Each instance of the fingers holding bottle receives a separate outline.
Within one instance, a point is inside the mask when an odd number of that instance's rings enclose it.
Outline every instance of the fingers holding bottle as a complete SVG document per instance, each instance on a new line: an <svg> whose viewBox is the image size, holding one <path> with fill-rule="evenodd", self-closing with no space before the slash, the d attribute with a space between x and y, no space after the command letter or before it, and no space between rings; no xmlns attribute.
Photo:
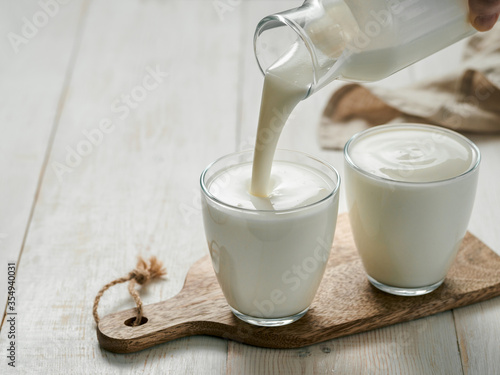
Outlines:
<svg viewBox="0 0 500 375"><path fill-rule="evenodd" d="M493 28L499 17L500 11L500 0L469 0L469 19L474 28L475 28L479 31L487 31Z"/></svg>

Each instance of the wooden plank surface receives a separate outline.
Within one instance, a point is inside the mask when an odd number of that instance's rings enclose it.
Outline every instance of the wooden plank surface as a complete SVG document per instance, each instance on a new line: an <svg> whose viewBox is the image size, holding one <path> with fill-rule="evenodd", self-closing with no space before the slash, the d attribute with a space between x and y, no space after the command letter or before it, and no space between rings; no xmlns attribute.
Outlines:
<svg viewBox="0 0 500 375"><path fill-rule="evenodd" d="M181 373L188 367L191 373L207 374L224 372L226 363L227 341L203 337L180 341L149 351L127 356L115 355L100 349L97 343L91 309L94 296L103 284L133 268L138 254L155 254L164 261L169 272L168 280L151 285L143 296L145 304L164 299L180 291L188 267L206 252L198 200L198 178L203 168L217 156L234 150L239 46L238 17L221 22L210 2L177 2L108 1L90 3L79 50L57 132L27 239L18 276L19 299L18 308L24 318L19 327L18 354L19 371L26 373L58 373L82 370L86 373ZM104 296L99 312L103 314L134 305L123 289L118 287ZM113 128L91 147L82 131L94 134L105 119L111 119ZM60 164L70 166L68 173L57 173ZM0 346L5 347L6 339L3 334ZM153 89L137 89L146 84Z"/></svg>
<svg viewBox="0 0 500 375"><path fill-rule="evenodd" d="M64 100L63 94L72 69L71 58L76 49L77 31L82 13L82 1L78 0L53 10L52 17L47 17L47 22L29 28L22 18L31 22L35 14L41 10L39 3L27 1L0 2L0 76L0 135L0 277L0 298L1 314L3 318L7 292L7 272L6 263L12 261L17 263L36 198L40 177L43 173L47 154L50 150L52 139ZM25 39L23 32L31 37Z"/></svg>
<svg viewBox="0 0 500 375"><path fill-rule="evenodd" d="M497 373L500 366L500 298L423 319L296 350L268 350L208 337L194 337L180 340L132 355L114 355L98 348L91 312L92 298L103 284L126 273L134 267L136 254L157 254L170 270L167 280L150 285L142 294L146 304L166 299L179 291L189 266L205 253L199 205L197 180L202 168L213 159L238 148L248 148L255 134L262 79L254 60L251 41L256 22L265 15L299 5L301 1L141 1L137 0L87 1L87 9L82 1L72 0L14 55L5 33L20 30L24 17L32 17L39 9L38 2L5 2L1 4L0 113L2 136L0 140L0 250L1 304L5 303L4 273L6 259L17 258L26 232L26 241L18 269L19 304L23 325L19 325L18 368L11 373L88 373L103 374L126 373L232 373L243 374L266 373L393 373L474 374ZM500 136L473 136L483 155L477 198L469 229L494 250L500 251L500 173ZM284 131L280 146L312 153L328 160L342 172L342 153L320 151L316 139L316 126L325 102L337 84L331 85L300 104ZM459 47L453 47L379 83L393 88L458 64ZM116 287L104 295L99 312L105 314L133 306L124 287ZM94 131L108 117L115 126L81 160L73 154L78 148L85 153L83 130ZM139 89L148 75L157 69L168 74L153 90ZM53 168L68 159L73 161L70 171L59 176ZM6 331L1 329L0 349L6 348ZM7 368L5 357L1 359L0 372ZM124 104L133 93L138 100ZM345 211L345 201L341 198L341 211ZM51 157L43 164L48 149ZM74 51L74 65L69 64Z"/></svg>
<svg viewBox="0 0 500 375"><path fill-rule="evenodd" d="M500 374L500 297L495 299L468 307L454 310L454 316L463 367L465 374ZM499 171L500 159L500 137L476 136L469 137L478 145L482 154L482 161L475 204L469 228L474 233L500 255L500 175Z"/></svg>

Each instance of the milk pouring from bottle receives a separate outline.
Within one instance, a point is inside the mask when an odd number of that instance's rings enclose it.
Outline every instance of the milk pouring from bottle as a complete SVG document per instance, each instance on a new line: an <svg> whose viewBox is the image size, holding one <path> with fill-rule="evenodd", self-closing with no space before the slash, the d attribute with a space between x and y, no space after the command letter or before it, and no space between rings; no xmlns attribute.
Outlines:
<svg viewBox="0 0 500 375"><path fill-rule="evenodd" d="M369 2L361 0L306 0L301 7L264 18L257 27L254 41L255 53L261 70L265 73L265 78L253 166L251 193L264 198L269 194L269 181L273 155L282 129L289 114L298 103L333 80L372 81L382 79L415 62L475 32L467 19L467 0L374 0Z"/></svg>
<svg viewBox="0 0 500 375"><path fill-rule="evenodd" d="M258 130L250 180L249 153L242 162L242 155L236 154L221 159L207 168L202 175L203 209L205 229L215 271L227 300L236 316L252 324L271 326L289 324L304 315L313 298L324 271L329 251L316 255L318 239L329 250L335 228L340 179L332 167L329 180L297 163L297 156L290 157L296 161L284 164L284 156L279 156L273 167L273 160L280 133L289 115L298 103L333 80L372 81L381 79L473 33L475 29L468 23L466 0L306 0L301 7L264 18L258 25L255 35L255 52L259 65L265 76ZM235 160L234 168L229 162ZM216 189L220 184L224 189Z"/></svg>
<svg viewBox="0 0 500 375"><path fill-rule="evenodd" d="M295 45L297 49L301 49L307 57L309 81L308 96L336 79L352 81L374 81L385 78L411 64L440 50L476 32L467 19L468 10L467 0L307 0L298 8L269 16L260 21L255 32L254 43L255 53L260 69L264 72Z"/></svg>

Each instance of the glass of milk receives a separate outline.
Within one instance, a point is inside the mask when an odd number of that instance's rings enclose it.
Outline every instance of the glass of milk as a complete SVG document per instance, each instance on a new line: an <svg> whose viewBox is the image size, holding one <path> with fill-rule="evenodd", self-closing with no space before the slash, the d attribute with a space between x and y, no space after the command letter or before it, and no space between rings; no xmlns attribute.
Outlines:
<svg viewBox="0 0 500 375"><path fill-rule="evenodd" d="M201 175L202 204L205 233L215 273L230 308L237 317L251 324L263 326L280 326L294 322L306 313L313 300L323 275L333 240L337 217L340 178L336 170L329 164L299 152L277 149L273 162L269 188L270 194L266 197L257 197L249 193L252 173L253 150L231 154L221 158L208 166Z"/></svg>
<svg viewBox="0 0 500 375"><path fill-rule="evenodd" d="M474 202L480 162L480 152L472 142L458 133L435 126L412 124L378 126L359 133L349 140L344 149L346 194L353 236L369 280L378 289L395 295L414 296L431 292L441 285L455 257L466 231Z"/></svg>

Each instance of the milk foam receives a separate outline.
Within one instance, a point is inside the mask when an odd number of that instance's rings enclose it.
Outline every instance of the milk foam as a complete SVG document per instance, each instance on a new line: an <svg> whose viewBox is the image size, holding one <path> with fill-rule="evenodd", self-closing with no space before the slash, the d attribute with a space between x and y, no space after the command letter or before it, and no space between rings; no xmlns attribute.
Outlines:
<svg viewBox="0 0 500 375"><path fill-rule="evenodd" d="M466 141L455 136L451 137L442 132L438 133L434 130L426 129L403 128L393 129L389 129L368 134L357 140L349 149L349 155L356 166L365 171L377 176L397 181L414 182L428 182L448 179L463 174L471 167L474 160L474 156L471 148Z"/></svg>

